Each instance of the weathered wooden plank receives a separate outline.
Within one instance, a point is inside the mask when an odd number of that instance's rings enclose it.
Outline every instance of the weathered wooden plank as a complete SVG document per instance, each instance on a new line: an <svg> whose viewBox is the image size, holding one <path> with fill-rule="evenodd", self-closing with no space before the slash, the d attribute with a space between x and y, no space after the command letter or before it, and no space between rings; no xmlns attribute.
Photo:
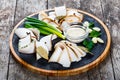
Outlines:
<svg viewBox="0 0 120 80"><path fill-rule="evenodd" d="M97 67L89 71L88 70L89 79L92 80L97 79L98 80L102 80L100 79L105 80L114 80L112 66L110 56L108 56L106 60ZM83 0L81 0L81 5L80 9L84 10L91 13L92 14L96 15L96 16L102 20L104 20L103 14L105 13L102 13L102 9L101 4L102 4L99 0L95 1Z"/></svg>
<svg viewBox="0 0 120 80"><path fill-rule="evenodd" d="M113 68L114 70L113 69L114 75L115 80L120 80L120 63L119 65L120 59L120 42L119 44L120 40L119 34L120 32L120 26L119 28L120 24L120 21L119 23L120 19L120 13L119 15L120 11L120 0L101 0L102 4L102 5L104 16L105 21L108 23L108 26L110 30L112 38L112 42L111 55Z"/></svg>
<svg viewBox="0 0 120 80"><path fill-rule="evenodd" d="M111 61L111 58L109 54L108 57L104 60L106 61L104 61L100 64L99 68L101 79L102 80L114 80L114 76L113 69Z"/></svg>
<svg viewBox="0 0 120 80"><path fill-rule="evenodd" d="M85 0L80 0L81 5L80 9L81 9L94 15L101 19L103 19L101 6L101 2L99 0L95 1Z"/></svg>
<svg viewBox="0 0 120 80"><path fill-rule="evenodd" d="M102 13L100 5L100 1L90 1L88 0L84 1L86 0L81 0L81 5L80 9L84 10L90 13L95 15L100 18L102 18ZM101 80L99 71L98 67L97 67L93 69L89 71L88 70L88 74L89 80L95 80L93 79ZM87 4L87 5L86 6L86 4Z"/></svg>
<svg viewBox="0 0 120 80"><path fill-rule="evenodd" d="M111 50L111 54L113 58L112 58L114 63L113 64L115 72L115 76L116 80L119 80L120 78L119 69L120 65L118 64L119 62L119 36L118 38L119 33L119 29L120 23L118 22L120 18L120 15L118 13L120 12L119 7L120 7L118 3L118 1L114 2L110 0L111 1L102 0L103 11L104 17L102 16L102 12L100 7L101 5L99 1L98 0L93 2L92 0L91 2L87 0L88 1L83 0L83 1L81 0L81 4L80 5L79 0L73 0L71 3L70 1L72 0L61 1L58 0L54 1L56 0L52 0L47 2L49 3L49 2L53 1L51 5L51 7L48 4L48 8L53 8L54 7L58 5L59 6L64 4L65 3L68 7L79 8L86 11L96 15L98 17L103 20L107 23L108 21L110 29L112 33L113 38L117 38L113 41L113 49ZM96 79L97 77L97 80L101 80L99 79L106 80L114 80L113 76L113 72L111 63L110 56L108 56L108 58L98 67L96 68L98 69L94 69L89 72L88 71L89 77L89 79L92 80ZM17 9L18 7L16 14L18 18L16 19L15 23L16 23L24 17L29 14L33 12L32 11L34 12L34 9L37 7L31 8L29 8L32 10L30 11L26 11L26 10L29 6L31 7L33 5L34 6L38 3L34 4L35 5L28 0L28 2L26 1L19 0L18 3ZM53 80L60 79L58 80L64 79L62 80L70 79L79 80L79 79L81 80L80 78L82 78L84 80L87 80L86 74L87 73L83 74L85 77L81 77L81 76L81 74L79 78L79 76L80 75L70 77L66 77L60 78L61 77L51 78L52 77L48 78L52 80L55 79ZM11 60L11 63L14 63L10 65L10 73L8 73L12 75L9 76L13 76L12 73L11 72L13 71L14 74L14 71L12 70L15 70L16 72L15 75L17 74L18 76L19 72L18 73L17 70L22 66L20 65L17 67L19 68L14 69L14 65L18 65ZM26 79L24 75L29 74L29 73L27 70L24 74L24 70L21 69L18 71L21 71L22 70L23 74L20 75L23 75L23 78L20 79ZM27 3L28 5L29 1L31 4L32 5L27 6L28 7L23 6ZM9 80L14 80L18 77L12 77L14 78L9 78ZM33 77L30 79L29 77L29 80L34 80L38 79ZM74 3L74 1L75 1L79 2L78 3ZM0 51L2 51L2 48L0 48ZM35 76L36 78L36 75L33 75L31 76ZM1 31L3 29L1 28L0 28ZM4 32L1 34L5 34ZM1 47L1 44L5 44L3 43L0 44ZM40 80L41 78L38 77ZM112 5L110 4L113 3ZM112 53L117 53L115 54ZM93 74L92 76L90 75ZM26 75L29 76L30 76L30 75ZM77 6L75 5L77 4ZM43 77L42 79L44 79ZM36 3L36 0L35 1ZM40 9L41 11L41 8Z"/></svg>
<svg viewBox="0 0 120 80"><path fill-rule="evenodd" d="M7 80L7 76L9 76L7 74L8 70L9 56L9 44L8 46L9 41L9 37L10 31L9 30L13 24L14 16L16 1L17 0L0 0L0 80Z"/></svg>
<svg viewBox="0 0 120 80"><path fill-rule="evenodd" d="M48 0L48 8L53 8L59 6L63 6L64 5L69 8L79 8L80 6L80 0Z"/></svg>
<svg viewBox="0 0 120 80"><path fill-rule="evenodd" d="M60 77L54 77L48 76L48 80L88 80L88 78L87 73L83 73L76 75L72 76Z"/></svg>
<svg viewBox="0 0 120 80"><path fill-rule="evenodd" d="M54 7L66 5L66 7L71 8L79 9L80 7L80 0L48 0L48 9L54 8ZM48 77L49 80L88 80L88 78L87 73L81 73L83 74L73 76L63 77Z"/></svg>
<svg viewBox="0 0 120 80"><path fill-rule="evenodd" d="M30 14L35 13L33 12L37 12L41 10L46 9L46 0L18 0L17 3L15 17L15 22L14 20L15 24L14 26L22 19ZM47 78L47 76L42 76L38 74L32 72L28 70L25 69L27 68L25 68L21 65L19 65L15 60L14 62L14 58L13 60L11 56L10 58L9 73L9 75L8 80L46 80Z"/></svg>
<svg viewBox="0 0 120 80"><path fill-rule="evenodd" d="M32 72L28 70L22 66L18 63L14 64L10 64L10 65L9 69L10 67L9 76L8 80L47 80L46 76L43 76ZM12 69L12 70L11 71L11 69Z"/></svg>
<svg viewBox="0 0 120 80"><path fill-rule="evenodd" d="M18 0L17 3L15 17L15 22L14 26L21 20L27 16L35 12L36 12L46 9L46 1L44 0L33 0L35 1L31 0ZM13 57L12 59L10 55L10 63L14 63Z"/></svg>

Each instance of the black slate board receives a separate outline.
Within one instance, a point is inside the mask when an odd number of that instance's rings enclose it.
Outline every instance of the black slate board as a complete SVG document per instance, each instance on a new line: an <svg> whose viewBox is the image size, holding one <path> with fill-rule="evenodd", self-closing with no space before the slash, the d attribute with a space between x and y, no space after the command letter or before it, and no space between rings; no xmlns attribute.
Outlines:
<svg viewBox="0 0 120 80"><path fill-rule="evenodd" d="M77 62L72 62L71 66L68 68L66 68L61 65L57 63L51 62L53 63L48 63L48 61L42 58L37 61L36 62L36 58L35 54L25 54L18 52L18 43L19 39L16 35L15 33L13 36L13 41L12 39L13 47L18 56L26 62L27 62L27 63L39 68L49 70L66 70L78 68L86 65L92 62L98 58L102 53L106 47L107 41L107 35L104 29L100 23L96 20L93 18L89 16L84 14L84 18L83 22L85 21L94 22L95 26L100 28L101 30L101 35L100 37L104 40L104 44L99 44L99 43L95 45L95 46L92 50L91 52L94 53L94 56L92 56L88 54L83 58L82 59L81 61ZM17 27L22 27L20 28L24 27L24 23L21 24ZM37 14L31 17L38 18L38 14ZM52 42L55 43L60 40L58 39L57 39ZM51 55L53 51L51 51L50 53ZM50 11L46 12L47 13Z"/></svg>

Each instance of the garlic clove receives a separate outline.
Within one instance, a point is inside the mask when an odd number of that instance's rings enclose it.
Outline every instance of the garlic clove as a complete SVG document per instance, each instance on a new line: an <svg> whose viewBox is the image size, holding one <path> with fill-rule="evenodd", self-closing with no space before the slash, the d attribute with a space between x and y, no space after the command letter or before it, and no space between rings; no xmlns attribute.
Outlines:
<svg viewBox="0 0 120 80"><path fill-rule="evenodd" d="M88 31L90 34L92 31L92 29L89 28Z"/></svg>
<svg viewBox="0 0 120 80"><path fill-rule="evenodd" d="M99 32L100 31L102 30L98 27L94 27L93 30L95 30Z"/></svg>
<svg viewBox="0 0 120 80"><path fill-rule="evenodd" d="M84 25L82 26L89 27L89 22L87 21L86 21L82 24Z"/></svg>
<svg viewBox="0 0 120 80"><path fill-rule="evenodd" d="M100 43L104 43L104 42L101 38L97 38L97 41Z"/></svg>
<svg viewBox="0 0 120 80"><path fill-rule="evenodd" d="M93 43L97 43L98 39L95 37L92 38Z"/></svg>

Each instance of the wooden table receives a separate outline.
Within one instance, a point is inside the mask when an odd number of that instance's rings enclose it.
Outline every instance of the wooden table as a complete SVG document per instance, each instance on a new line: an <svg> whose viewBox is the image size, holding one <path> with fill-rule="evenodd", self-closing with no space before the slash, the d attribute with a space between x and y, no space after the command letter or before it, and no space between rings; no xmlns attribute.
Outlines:
<svg viewBox="0 0 120 80"><path fill-rule="evenodd" d="M0 0L0 80L120 80L120 35L119 37L120 29L120 0ZM57 77L43 76L32 72L28 70L14 60L10 54L9 45L9 36L12 30L17 23L26 16L32 13L46 9L54 8L56 6L61 6L65 4L65 5L70 8L74 8L83 10L95 15L99 18L104 21L104 22L108 27L111 33L112 39L112 45L110 50L110 54L108 56L100 65L93 69L89 71L88 72L73 76L65 77Z"/></svg>

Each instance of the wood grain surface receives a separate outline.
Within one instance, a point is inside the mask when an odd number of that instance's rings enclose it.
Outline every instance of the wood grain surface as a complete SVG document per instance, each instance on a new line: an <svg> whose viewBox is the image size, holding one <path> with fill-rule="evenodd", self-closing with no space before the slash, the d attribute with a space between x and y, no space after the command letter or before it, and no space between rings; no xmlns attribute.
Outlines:
<svg viewBox="0 0 120 80"><path fill-rule="evenodd" d="M59 70L54 70L50 69L52 70L43 69L41 67L39 68L34 66L27 63L22 59L20 58L22 57L18 56L16 51L14 47L16 44L14 44L15 42L14 43L15 38L14 37L14 33L15 29L19 27L21 24L22 22L23 24L24 19L19 22L14 28L11 33L10 38L10 45L11 53L17 61L27 68L35 72L39 72L38 73L50 76L67 76L74 75L85 72L95 67L105 59L109 51L111 43L111 38L110 33L106 25L99 19L93 15L81 10L76 10L81 13L89 16L96 20L100 25L104 28L107 40L104 44L106 44L106 45L103 52L99 54L102 54L93 61L83 66L72 69L62 70L63 71ZM34 13L28 16L33 16L39 13L39 12L35 13ZM67 10L72 10L71 8L67 8ZM47 11L50 12L48 11L52 11L48 9ZM97 55L96 52L95 55ZM75 10L74 8L73 10ZM99 49L100 51L100 48Z"/></svg>
<svg viewBox="0 0 120 80"><path fill-rule="evenodd" d="M120 29L120 0L0 0L0 80L120 80L120 63L119 65L120 59L120 35L119 37ZM20 65L10 56L9 58L9 53L10 53L8 41L9 35L16 23L26 16L34 12L45 9L52 8L56 6L62 5L64 4L68 7L72 8L81 9L88 12L93 14L100 18L100 19L104 21L104 22L108 27L111 33L112 39L112 46L110 50L110 55L97 67L85 73L79 75L66 77L56 77L42 76L31 72L27 70L21 65Z"/></svg>

